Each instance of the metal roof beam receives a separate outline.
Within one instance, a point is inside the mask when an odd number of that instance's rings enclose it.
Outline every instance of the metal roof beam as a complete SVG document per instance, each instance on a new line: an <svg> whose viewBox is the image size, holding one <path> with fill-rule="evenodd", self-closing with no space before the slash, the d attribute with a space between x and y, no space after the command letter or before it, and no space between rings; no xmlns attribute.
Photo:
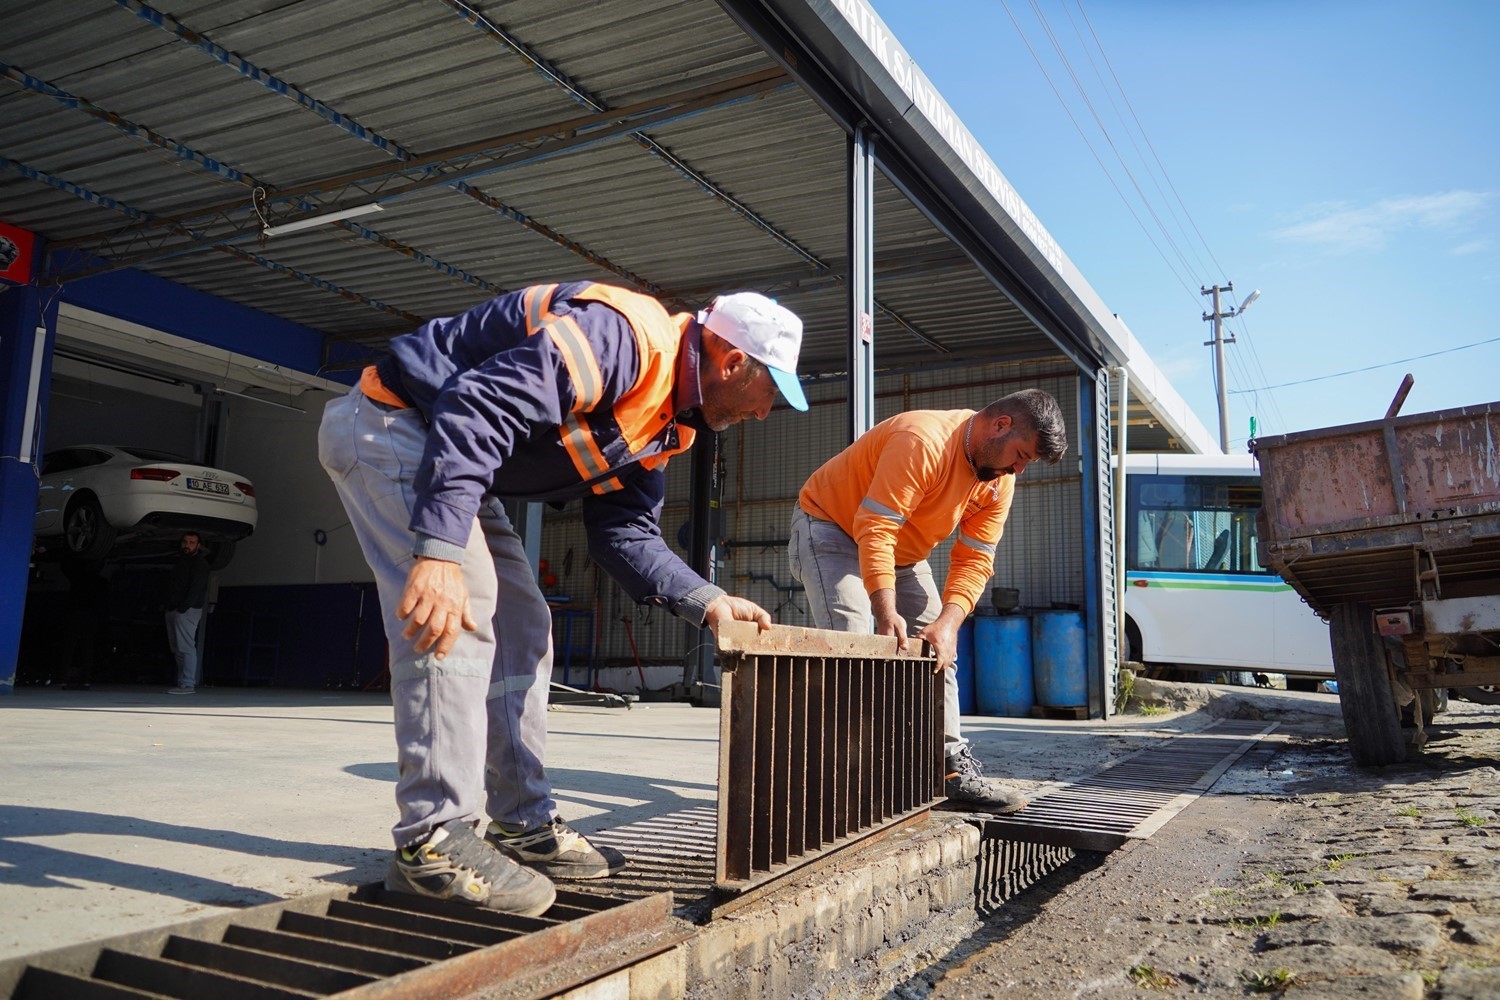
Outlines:
<svg viewBox="0 0 1500 1000"><path fill-rule="evenodd" d="M333 293L352 302L356 302L401 318L416 326L426 322L424 318L379 301L340 285L233 246L219 245L211 249L257 265L267 270L284 275L316 288Z"/></svg>
<svg viewBox="0 0 1500 1000"><path fill-rule="evenodd" d="M200 170L248 188L273 193L278 189L224 162L201 153L181 142L162 135L119 114L109 111L10 65L0 63L0 76L33 92L50 97L66 107L83 113L152 148L168 152L175 160L189 163ZM341 221L336 224L347 232L402 254L464 284L479 287L494 294L502 294L503 289L456 266L434 258L384 235L347 221ZM94 194L81 188L74 190L49 178L45 182L82 198ZM301 199L296 206L308 212L318 212L319 206ZM106 206L120 208L117 202Z"/></svg>
<svg viewBox="0 0 1500 1000"><path fill-rule="evenodd" d="M314 112L342 129L408 163L417 157L396 142L364 126L182 24L138 0L116 0L119 5L271 90ZM659 291L654 285L587 248L461 181L448 181L449 185L575 254L627 280L643 290ZM595 113L610 109L578 89L567 77L533 54L523 44L462 3L447 2L459 15L527 60L541 74ZM648 138L637 135L635 141L659 153L731 207L801 255L817 263L805 251ZM497 293L498 287L441 262L435 269ZM382 236L374 241L425 262L432 260L413 248L401 246ZM319 213L320 206L302 202L296 206L310 215ZM346 230L369 238L367 229L341 224Z"/></svg>
<svg viewBox="0 0 1500 1000"><path fill-rule="evenodd" d="M115 209L134 218L153 223L161 222L177 235L192 239L201 239L204 235L189 228L157 219L150 213L94 192L80 186L7 158L0 157L0 165L81 199ZM215 246L214 248L279 273L283 273L341 296L418 323L423 322L421 318L328 281L303 273L274 261L227 246Z"/></svg>
<svg viewBox="0 0 1500 1000"><path fill-rule="evenodd" d="M397 167L382 166L283 189L260 204L261 213L247 200L241 199L172 216L142 221L143 225L61 241L57 245L81 247L98 256L117 259L116 266L132 266L221 243L238 242L258 236L263 226L307 217L307 213L286 213L287 205L305 200L319 205L318 213L370 202L386 203L440 186L555 156L644 128L738 103L791 84L780 70L764 70L702 88L622 108L497 137L416 158ZM204 240L178 245L145 230L196 222L210 231ZM275 208L282 208L282 215L271 217Z"/></svg>
<svg viewBox="0 0 1500 1000"><path fill-rule="evenodd" d="M124 135L169 154L173 159L188 162L203 171L233 182L254 187L262 182L229 165L107 110L8 64L0 63L0 77L32 92L50 97L64 106L106 123Z"/></svg>
<svg viewBox="0 0 1500 1000"><path fill-rule="evenodd" d="M167 32L182 42L199 50L245 77L313 112L347 133L404 161L412 159L413 155L393 140L386 138L277 77L187 27L172 17L136 0L116 0L118 6L135 14L138 18Z"/></svg>

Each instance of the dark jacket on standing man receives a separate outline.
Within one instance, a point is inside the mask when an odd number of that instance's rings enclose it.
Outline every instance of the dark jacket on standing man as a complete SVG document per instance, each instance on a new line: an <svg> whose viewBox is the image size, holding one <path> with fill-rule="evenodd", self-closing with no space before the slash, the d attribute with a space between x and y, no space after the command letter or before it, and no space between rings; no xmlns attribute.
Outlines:
<svg viewBox="0 0 1500 1000"><path fill-rule="evenodd" d="M205 605L209 575L208 561L201 551L192 555L180 555L173 565L167 591L166 604L167 609L181 613L193 608L201 608Z"/></svg>

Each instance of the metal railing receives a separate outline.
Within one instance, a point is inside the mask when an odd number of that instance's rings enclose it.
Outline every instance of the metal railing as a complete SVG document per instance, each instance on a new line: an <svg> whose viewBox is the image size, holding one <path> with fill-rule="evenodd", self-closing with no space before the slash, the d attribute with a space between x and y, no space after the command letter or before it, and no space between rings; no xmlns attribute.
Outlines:
<svg viewBox="0 0 1500 1000"><path fill-rule="evenodd" d="M865 837L926 812L942 791L943 743L942 721L943 681L931 656L899 653L894 638L780 626L762 634L753 623L735 622L721 626L718 637L722 674L716 889L741 893Z"/></svg>

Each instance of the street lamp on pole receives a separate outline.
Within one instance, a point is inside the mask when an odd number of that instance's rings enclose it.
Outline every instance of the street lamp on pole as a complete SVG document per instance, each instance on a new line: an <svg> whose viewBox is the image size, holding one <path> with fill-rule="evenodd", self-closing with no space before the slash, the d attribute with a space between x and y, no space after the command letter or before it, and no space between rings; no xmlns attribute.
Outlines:
<svg viewBox="0 0 1500 1000"><path fill-rule="evenodd" d="M1236 342L1233 336L1224 337L1222 321L1227 318L1234 318L1244 313L1261 295L1260 289L1254 290L1236 310L1226 313L1220 310L1220 293L1233 291L1233 283L1229 282L1224 286L1215 286L1200 289L1203 296L1211 295L1213 300L1212 313L1204 313L1203 320L1213 322L1213 338L1204 345L1214 347L1221 452L1229 454L1229 442L1227 392L1224 368L1224 344Z"/></svg>

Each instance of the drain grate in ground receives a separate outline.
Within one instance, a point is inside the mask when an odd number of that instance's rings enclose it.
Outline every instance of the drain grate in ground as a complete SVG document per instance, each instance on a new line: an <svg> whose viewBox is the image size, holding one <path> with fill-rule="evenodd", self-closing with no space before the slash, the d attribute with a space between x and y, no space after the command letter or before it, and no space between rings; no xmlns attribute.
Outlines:
<svg viewBox="0 0 1500 1000"><path fill-rule="evenodd" d="M1016 841L1091 851L1112 851L1131 839L1147 838L1209 788L1242 755L1277 725L1258 721L1222 720L1194 733L1174 737L1124 759L1088 777L1049 788L1037 794L1026 809L1012 816L985 818L987 832Z"/></svg>
<svg viewBox="0 0 1500 1000"><path fill-rule="evenodd" d="M539 918L520 917L385 890L377 884L278 902L0 963L0 997L16 1000L80 1000L159 997L279 998L337 996L423 999L474 995L501 982L509 999L530 1000L554 996L669 950L689 935L670 919L671 896L664 893L628 901L559 889L555 905Z"/></svg>
<svg viewBox="0 0 1500 1000"><path fill-rule="evenodd" d="M629 864L621 873L611 878L576 885L587 891L602 891L616 898L635 899L666 891L673 892L676 916L697 921L705 917L711 908L710 894L714 885L717 817L715 805L694 807L589 834L590 842L616 848L627 856Z"/></svg>

